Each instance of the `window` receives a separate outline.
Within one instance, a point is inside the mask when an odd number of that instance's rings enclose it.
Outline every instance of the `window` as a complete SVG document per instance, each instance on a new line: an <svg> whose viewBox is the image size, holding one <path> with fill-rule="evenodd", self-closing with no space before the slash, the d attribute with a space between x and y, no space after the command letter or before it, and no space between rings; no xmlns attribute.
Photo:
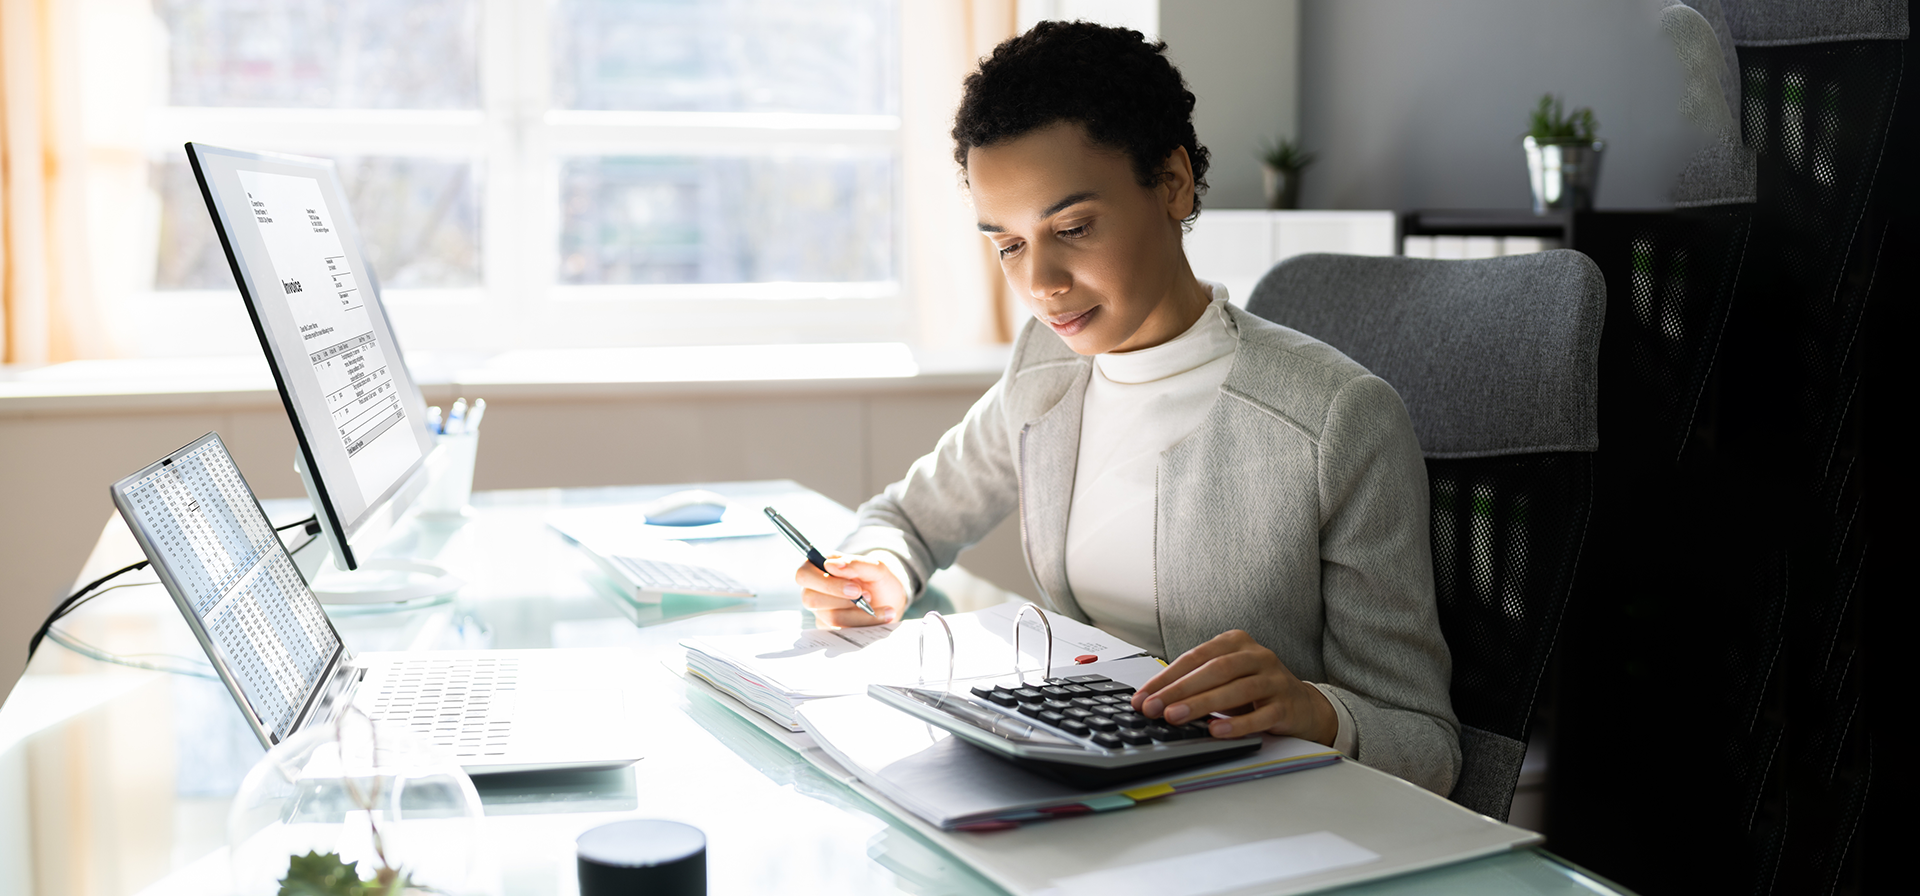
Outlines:
<svg viewBox="0 0 1920 896"><path fill-rule="evenodd" d="M410 349L459 354L518 347L903 339L910 319L901 290L900 39L896 0L153 0L154 41L124 41L122 57L90 68L90 98L140 90L139 46L166 48L147 68L158 96L103 101L142 114L143 177L157 224L145 239L153 259L119 302L120 338L131 355L247 353L254 349L225 261L179 144L187 140L335 159L385 295Z"/></svg>

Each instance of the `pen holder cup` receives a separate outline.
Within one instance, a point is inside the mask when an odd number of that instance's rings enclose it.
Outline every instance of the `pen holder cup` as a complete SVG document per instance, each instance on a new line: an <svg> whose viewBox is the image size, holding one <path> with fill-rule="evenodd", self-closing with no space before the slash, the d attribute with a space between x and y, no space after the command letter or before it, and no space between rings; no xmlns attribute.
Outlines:
<svg viewBox="0 0 1920 896"><path fill-rule="evenodd" d="M423 516L446 518L466 517L473 513L469 504L477 452L478 430L471 430L463 433L434 435L436 446L428 461L429 482L417 502Z"/></svg>

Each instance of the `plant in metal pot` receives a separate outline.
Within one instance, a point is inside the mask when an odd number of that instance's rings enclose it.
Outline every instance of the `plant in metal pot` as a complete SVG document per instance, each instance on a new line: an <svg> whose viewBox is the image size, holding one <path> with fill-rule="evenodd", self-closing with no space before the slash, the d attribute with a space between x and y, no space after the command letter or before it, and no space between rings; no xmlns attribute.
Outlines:
<svg viewBox="0 0 1920 896"><path fill-rule="evenodd" d="M1268 209L1298 209L1301 174L1317 159L1316 154L1303 149L1297 141L1282 137L1263 145L1259 157L1262 167L1264 191Z"/></svg>
<svg viewBox="0 0 1920 896"><path fill-rule="evenodd" d="M1596 139L1598 125L1593 109L1584 107L1567 112L1561 99L1549 93L1542 96L1530 115L1529 132L1523 137L1535 214L1568 209L1579 210L1592 208L1604 143Z"/></svg>

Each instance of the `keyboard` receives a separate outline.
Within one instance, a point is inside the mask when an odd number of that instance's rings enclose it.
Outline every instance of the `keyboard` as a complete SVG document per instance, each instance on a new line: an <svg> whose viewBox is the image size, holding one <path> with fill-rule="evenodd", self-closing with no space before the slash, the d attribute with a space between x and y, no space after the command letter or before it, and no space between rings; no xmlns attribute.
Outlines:
<svg viewBox="0 0 1920 896"><path fill-rule="evenodd" d="M722 572L703 566L658 561L614 554L611 558L615 567L632 586L642 593L734 597L753 597L754 593L748 587Z"/></svg>
<svg viewBox="0 0 1920 896"><path fill-rule="evenodd" d="M1023 767L1077 787L1097 788L1257 751L1263 742L1257 734L1233 739L1213 738L1203 720L1175 726L1134 713L1129 702L1134 688L1099 675L1079 675L1025 684L1013 679L980 682L963 691L888 685L870 685L869 695Z"/></svg>
<svg viewBox="0 0 1920 896"><path fill-rule="evenodd" d="M417 736L449 751L462 760L505 754L512 734L513 710L511 695L517 688L518 658L446 658L425 654L407 656L380 671L369 714L371 720L409 726Z"/></svg>

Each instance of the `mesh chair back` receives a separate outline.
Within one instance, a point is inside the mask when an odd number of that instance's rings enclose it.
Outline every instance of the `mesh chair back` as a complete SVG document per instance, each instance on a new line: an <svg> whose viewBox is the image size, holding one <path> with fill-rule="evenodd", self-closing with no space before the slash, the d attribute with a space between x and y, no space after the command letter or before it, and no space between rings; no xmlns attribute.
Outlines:
<svg viewBox="0 0 1920 896"><path fill-rule="evenodd" d="M1440 619L1453 659L1452 701L1462 724L1463 768L1452 798L1491 817L1506 818L1524 757L1532 710L1573 583L1592 503L1593 452L1598 448L1595 381L1606 290L1598 269L1579 252L1553 252L1474 261L1436 261L1405 258L1307 255L1284 261L1260 280L1248 302L1249 311L1324 340L1384 379L1402 395L1428 463L1436 592Z"/></svg>

